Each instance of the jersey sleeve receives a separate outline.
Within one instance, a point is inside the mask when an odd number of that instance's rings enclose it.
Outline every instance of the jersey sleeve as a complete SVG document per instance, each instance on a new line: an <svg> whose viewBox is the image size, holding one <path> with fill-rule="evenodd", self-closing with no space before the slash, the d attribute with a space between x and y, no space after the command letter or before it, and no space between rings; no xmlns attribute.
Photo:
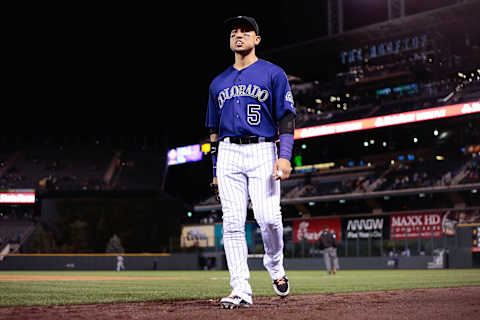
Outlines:
<svg viewBox="0 0 480 320"><path fill-rule="evenodd" d="M288 111L289 111L296 115L294 104L293 96L291 90L287 77L284 71L280 69L273 76L273 110L277 121Z"/></svg>
<svg viewBox="0 0 480 320"><path fill-rule="evenodd" d="M212 87L213 86L210 86L209 93L209 97L207 107L207 112L206 117L205 126L209 128L218 128L219 126L219 109L217 105L217 100L215 96L215 93Z"/></svg>

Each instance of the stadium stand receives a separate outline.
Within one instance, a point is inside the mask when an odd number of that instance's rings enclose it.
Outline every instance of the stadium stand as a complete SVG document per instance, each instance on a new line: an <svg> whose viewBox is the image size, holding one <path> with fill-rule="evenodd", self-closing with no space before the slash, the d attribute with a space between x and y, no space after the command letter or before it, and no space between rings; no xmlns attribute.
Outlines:
<svg viewBox="0 0 480 320"><path fill-rule="evenodd" d="M159 139L150 141L145 136L132 139L106 136L101 138L94 136L86 137L64 136L49 137L39 135L33 138L21 136L5 136L0 142L0 191L2 197L0 203L0 251L5 250L4 254L19 252L37 247L42 244L55 244L54 238L61 243L68 242L71 223L76 222L75 217L68 223L64 223L58 212L64 209L48 204L44 212L45 203L53 203L58 199L78 198L83 199L96 199L103 213L110 206L122 206L113 200L135 198L132 203L143 197L161 199L162 190L166 164L166 151ZM75 248L75 244L62 246L41 247L52 252L64 252L79 250L93 250L86 248ZM27 203L23 203L15 198L24 193L31 193L33 198ZM75 205L69 204L70 213ZM143 211L137 212L138 215L147 214ZM77 211L82 213L85 208L81 208ZM109 202L104 197L114 199Z"/></svg>
<svg viewBox="0 0 480 320"><path fill-rule="evenodd" d="M62 142L71 141L66 143L53 142L46 143L37 141L31 144L22 145L19 149L7 154L2 154L0 158L0 189L21 189L30 188L47 191L115 190L146 189L158 188L161 184L162 178L165 172L164 164L166 156L160 151L145 150L145 146L139 147L140 151L133 150L129 144L125 143L124 145L101 143L93 137L85 142L79 143L68 140L73 137L64 137Z"/></svg>
<svg viewBox="0 0 480 320"><path fill-rule="evenodd" d="M8 252L13 253L18 252L21 246L29 237L34 232L36 225L33 215L33 211L31 206L22 207L17 205L12 207L4 204L0 205L0 252L8 245Z"/></svg>
<svg viewBox="0 0 480 320"><path fill-rule="evenodd" d="M374 25L330 37L318 39L307 43L272 51L272 56L279 61L287 61L292 73L299 69L298 74L306 75L309 80L303 80L298 75L290 76L298 114L297 125L303 127L420 109L442 105L472 101L478 98L480 89L479 53L480 49L477 36L472 33L478 26L478 22L469 10L469 6L464 5L413 16L400 20L396 23L390 22ZM461 17L462 25L448 24L450 20L461 19L457 17ZM302 64L311 63L315 68L305 68Z"/></svg>
<svg viewBox="0 0 480 320"><path fill-rule="evenodd" d="M292 175L290 179L282 183L282 199L297 199L329 195L335 195L355 193L365 193L379 191L433 187L434 186L448 186L471 183L480 183L478 161L467 158L462 160L439 161L434 159L425 161L412 161L391 165L385 169L372 167L349 168L358 171L353 173L341 173L343 169L337 170L327 170L323 172L299 173ZM213 205L218 203L212 195L198 205Z"/></svg>
<svg viewBox="0 0 480 320"><path fill-rule="evenodd" d="M111 157L111 153L100 148L72 148L60 146L55 148L35 148L23 151L21 159L15 162L15 169L23 178L22 184L9 187L17 187L44 188L52 190L75 190L98 189L102 188L102 177L107 164ZM90 156L95 153L95 158Z"/></svg>
<svg viewBox="0 0 480 320"><path fill-rule="evenodd" d="M463 184L474 183L480 181L480 176L479 161L480 160L476 159L469 162L466 167L463 171L464 173L461 178L459 183Z"/></svg>
<svg viewBox="0 0 480 320"><path fill-rule="evenodd" d="M349 90L323 92L317 89L325 85L310 83L299 86L294 85L292 89L297 99L298 127L307 127L311 126L389 114L424 109L449 104L468 102L477 100L480 93L480 73L476 70L470 70L468 80L461 77L430 82L410 82L390 88L382 84L373 93L368 91L353 93ZM459 71L455 74L465 74Z"/></svg>
<svg viewBox="0 0 480 320"><path fill-rule="evenodd" d="M150 189L154 186L159 186L163 176L165 173L165 166L161 166L165 161L165 156L160 153L144 152L123 152L116 163L116 170L114 178L111 184L112 189L119 190L127 190Z"/></svg>

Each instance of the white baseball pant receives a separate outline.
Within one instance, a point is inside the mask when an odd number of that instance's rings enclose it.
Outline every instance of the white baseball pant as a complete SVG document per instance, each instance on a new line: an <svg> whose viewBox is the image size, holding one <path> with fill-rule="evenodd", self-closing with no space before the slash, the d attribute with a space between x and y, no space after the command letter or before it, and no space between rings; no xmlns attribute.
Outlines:
<svg viewBox="0 0 480 320"><path fill-rule="evenodd" d="M250 197L255 218L260 227L265 251L263 262L272 279L277 279L286 275L283 265L283 227L280 206L280 181L273 178L273 167L277 159L277 150L274 142L263 142L251 144L237 144L221 141L219 147L217 165L217 176L223 215L223 234L224 246L230 277L230 284L232 288L231 295L238 295L248 302L252 302L252 290L248 281L250 276L247 260L248 251L245 235L245 225L247 213L248 197Z"/></svg>

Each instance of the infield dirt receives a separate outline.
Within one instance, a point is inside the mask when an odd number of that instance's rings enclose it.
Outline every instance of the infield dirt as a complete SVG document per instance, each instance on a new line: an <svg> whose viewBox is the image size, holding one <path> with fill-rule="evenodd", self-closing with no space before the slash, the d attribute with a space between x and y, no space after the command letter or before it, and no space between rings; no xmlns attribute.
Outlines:
<svg viewBox="0 0 480 320"><path fill-rule="evenodd" d="M456 288L421 289L411 290L379 291L374 292L307 295L295 295L283 299L276 297L256 297L252 308L232 310L220 309L216 300L167 301L134 303L99 304L58 306L0 307L0 319L154 319L272 319L279 320L286 319L290 320L303 319L353 319L357 320L372 319L470 319L480 316L480 287L461 287Z"/></svg>

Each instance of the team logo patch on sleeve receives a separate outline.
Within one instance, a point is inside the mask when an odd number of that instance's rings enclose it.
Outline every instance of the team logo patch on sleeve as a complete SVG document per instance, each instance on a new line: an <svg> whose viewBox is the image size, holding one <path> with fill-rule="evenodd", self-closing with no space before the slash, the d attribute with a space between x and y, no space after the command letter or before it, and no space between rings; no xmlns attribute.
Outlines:
<svg viewBox="0 0 480 320"><path fill-rule="evenodd" d="M287 101L293 104L294 104L293 96L291 91L289 91L286 93L285 100Z"/></svg>

